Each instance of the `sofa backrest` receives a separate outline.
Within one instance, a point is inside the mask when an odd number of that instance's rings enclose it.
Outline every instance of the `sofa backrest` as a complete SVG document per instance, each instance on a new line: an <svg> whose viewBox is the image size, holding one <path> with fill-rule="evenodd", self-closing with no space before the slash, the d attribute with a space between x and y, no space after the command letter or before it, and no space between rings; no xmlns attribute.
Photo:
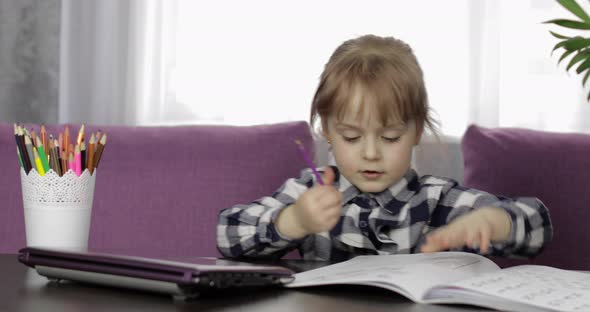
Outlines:
<svg viewBox="0 0 590 312"><path fill-rule="evenodd" d="M215 241L218 212L222 209L241 203L247 203L276 191L287 178L297 176L306 166L293 140L298 138L310 152L314 151L313 140L307 122L291 122L270 125L248 126L189 126L157 127L85 126L87 135L99 129L109 134L97 173L89 244L90 248L129 252L149 256L173 255L178 256L219 256ZM0 253L13 253L25 246L24 218L18 162L12 124L0 123L0 228ZM63 126L47 126L48 133L55 134L63 130ZM79 125L71 125L71 130L78 131Z"/></svg>
<svg viewBox="0 0 590 312"><path fill-rule="evenodd" d="M440 176L455 179L458 183L463 184L463 166L464 166L461 148L461 138L455 136L441 135L438 137L428 134L422 137L420 144L414 148L412 163L412 167L421 175L429 175Z"/></svg>
<svg viewBox="0 0 590 312"><path fill-rule="evenodd" d="M553 239L539 256L529 261L495 259L500 265L507 266L527 263L553 266L566 269L590 270L590 232L587 227L590 214L587 207L590 200L590 135L577 133L556 133L514 128L485 128L472 125L467 130L463 138L462 146L465 163L465 185L507 197L528 196L540 198L549 210L553 227Z"/></svg>

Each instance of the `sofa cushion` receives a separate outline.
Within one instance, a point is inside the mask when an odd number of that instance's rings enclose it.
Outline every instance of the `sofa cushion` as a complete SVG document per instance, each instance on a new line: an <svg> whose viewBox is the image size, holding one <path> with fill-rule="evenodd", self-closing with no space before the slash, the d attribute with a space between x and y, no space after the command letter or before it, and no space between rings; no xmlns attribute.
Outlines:
<svg viewBox="0 0 590 312"><path fill-rule="evenodd" d="M537 258L527 261L504 261L500 259L493 259L505 266L517 264L530 263L554 266L569 269L589 270L590 264L590 231L588 231L590 194L590 135L570 133L555 133L515 128L485 128L473 125L467 129L462 140L462 149L464 160L464 180L466 186L509 197L530 196L539 198L549 208L554 230L553 240Z"/></svg>
<svg viewBox="0 0 590 312"><path fill-rule="evenodd" d="M202 126L140 127L100 126L101 131L108 133L108 138L97 174L89 246L93 248L132 252L143 255L166 255L219 256L216 246L216 227L219 210L241 203L247 203L274 192L287 178L297 176L306 165L292 139L300 139L309 151L313 152L313 142L307 122L291 122L270 125L248 126ZM19 171L12 125L0 122L0 242L0 252L13 253L25 245L24 219ZM64 127L48 126L48 133L56 134ZM98 126L86 125L86 133L98 130ZM79 125L72 125L73 129L78 130Z"/></svg>

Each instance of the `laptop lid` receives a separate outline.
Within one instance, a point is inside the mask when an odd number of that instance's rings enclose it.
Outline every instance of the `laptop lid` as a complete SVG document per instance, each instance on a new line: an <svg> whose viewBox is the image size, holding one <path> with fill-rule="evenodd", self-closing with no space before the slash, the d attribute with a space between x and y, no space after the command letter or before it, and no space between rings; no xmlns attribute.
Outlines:
<svg viewBox="0 0 590 312"><path fill-rule="evenodd" d="M253 264L222 259L199 257L162 257L154 258L103 252L73 250L46 248L27 247L19 250L18 260L22 263L33 268L40 274L55 282L62 280L68 280L167 293L172 295L177 299L184 299L196 297L202 294L227 288L246 287L279 286L293 280L294 271L280 266Z"/></svg>

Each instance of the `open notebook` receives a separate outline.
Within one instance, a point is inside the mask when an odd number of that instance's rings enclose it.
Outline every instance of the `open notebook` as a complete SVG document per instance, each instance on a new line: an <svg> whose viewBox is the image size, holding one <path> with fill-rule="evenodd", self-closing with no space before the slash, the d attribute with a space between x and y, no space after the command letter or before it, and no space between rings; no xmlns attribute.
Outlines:
<svg viewBox="0 0 590 312"><path fill-rule="evenodd" d="M293 280L293 271L282 267L253 264L219 259L198 257L173 259L169 258L150 258L115 254L109 253L27 247L20 250L18 257L19 261L28 266L32 267L40 274L54 281L69 280L160 292L170 294L181 300L198 297L200 294L228 288L247 287L280 286Z"/></svg>
<svg viewBox="0 0 590 312"><path fill-rule="evenodd" d="M537 265L523 265L502 269L489 259L477 254L461 252L440 252L428 254L391 255L359 256L347 261L295 274L294 281L284 286L292 288L338 284L365 285L384 288L402 295L415 302L427 304L466 304L505 311L522 312L575 312L590 311L590 274Z"/></svg>

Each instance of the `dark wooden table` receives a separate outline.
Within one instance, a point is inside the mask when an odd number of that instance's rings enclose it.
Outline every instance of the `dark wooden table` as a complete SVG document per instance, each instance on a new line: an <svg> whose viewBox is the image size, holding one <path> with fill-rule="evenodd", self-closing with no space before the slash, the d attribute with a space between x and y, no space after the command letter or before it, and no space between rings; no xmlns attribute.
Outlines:
<svg viewBox="0 0 590 312"><path fill-rule="evenodd" d="M58 311L62 312L121 311L252 311L260 312L269 311L335 311L340 312L357 311L419 312L484 311L480 308L461 306L449 306L416 304L405 298L392 292L374 287L354 286L330 286L300 289L260 289L221 294L216 296L204 297L186 302L173 300L171 296L131 290L105 287L87 284L68 282L52 283L18 261L16 255L0 254L0 311ZM287 261L288 266L298 271L311 267L302 261Z"/></svg>

